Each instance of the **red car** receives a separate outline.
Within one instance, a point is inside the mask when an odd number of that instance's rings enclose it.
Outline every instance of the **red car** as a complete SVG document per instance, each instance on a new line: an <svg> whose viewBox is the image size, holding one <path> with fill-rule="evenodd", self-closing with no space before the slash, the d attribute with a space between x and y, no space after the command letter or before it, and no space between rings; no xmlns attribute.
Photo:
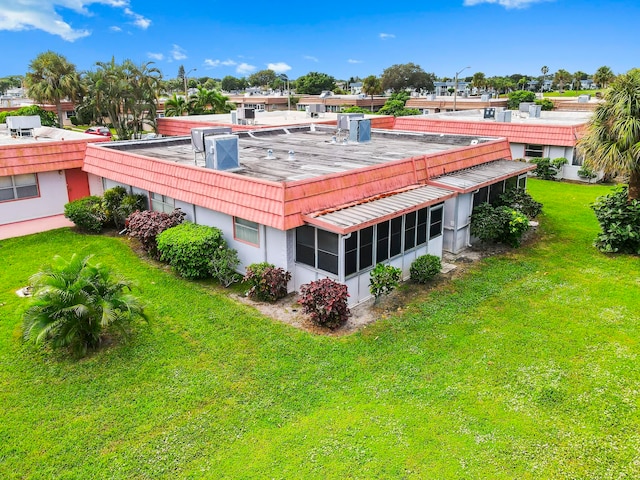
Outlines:
<svg viewBox="0 0 640 480"><path fill-rule="evenodd" d="M87 129L84 133L98 135L109 137L113 136L112 135L111 131L106 127L101 126L97 126L95 127L91 127Z"/></svg>

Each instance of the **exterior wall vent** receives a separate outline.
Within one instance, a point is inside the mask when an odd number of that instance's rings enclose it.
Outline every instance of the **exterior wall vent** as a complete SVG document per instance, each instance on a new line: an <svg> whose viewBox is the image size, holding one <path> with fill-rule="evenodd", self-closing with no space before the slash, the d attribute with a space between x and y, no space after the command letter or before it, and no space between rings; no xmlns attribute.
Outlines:
<svg viewBox="0 0 640 480"><path fill-rule="evenodd" d="M371 140L371 119L350 119L349 137L349 141L354 142L361 143L365 143Z"/></svg>
<svg viewBox="0 0 640 480"><path fill-rule="evenodd" d="M238 135L216 135L214 136L205 137L205 147L206 151L205 164L206 168L224 171L234 171L240 169L239 158Z"/></svg>

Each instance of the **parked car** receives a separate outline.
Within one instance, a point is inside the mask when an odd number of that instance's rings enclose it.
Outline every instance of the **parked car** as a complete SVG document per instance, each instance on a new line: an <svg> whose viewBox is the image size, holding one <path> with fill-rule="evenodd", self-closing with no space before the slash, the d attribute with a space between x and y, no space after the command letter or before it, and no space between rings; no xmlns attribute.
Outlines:
<svg viewBox="0 0 640 480"><path fill-rule="evenodd" d="M84 133L98 135L109 137L113 136L112 135L111 131L107 127L101 126L97 126L95 127L91 127L87 129Z"/></svg>

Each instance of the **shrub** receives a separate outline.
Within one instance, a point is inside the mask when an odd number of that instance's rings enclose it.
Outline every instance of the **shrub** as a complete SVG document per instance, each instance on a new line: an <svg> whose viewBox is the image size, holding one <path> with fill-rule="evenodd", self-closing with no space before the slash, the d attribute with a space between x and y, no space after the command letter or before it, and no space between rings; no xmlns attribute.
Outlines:
<svg viewBox="0 0 640 480"><path fill-rule="evenodd" d="M304 313L309 314L313 323L330 328L334 328L344 323L350 315L350 311L347 305L348 291L347 286L331 279L325 278L301 286L299 303L303 306Z"/></svg>
<svg viewBox="0 0 640 480"><path fill-rule="evenodd" d="M272 302L284 297L287 293L287 284L291 277L290 273L281 268L277 268L273 265L265 262L248 265L243 281L249 283L250 287L248 293L249 298Z"/></svg>
<svg viewBox="0 0 640 480"><path fill-rule="evenodd" d="M147 210L147 197L143 194L127 194L122 200L120 204L116 209L114 213L114 221L118 221L116 225L119 228L125 226L126 220L133 212L140 210Z"/></svg>
<svg viewBox="0 0 640 480"><path fill-rule="evenodd" d="M30 278L30 284L33 288L30 305L24 314L23 335L26 340L32 340L37 344L48 344L55 348L69 348L77 354L84 355L88 349L99 347L102 334L112 326L126 333L126 329L133 319L140 317L146 319L143 307L137 298L124 292L131 287L128 282L113 278L108 269L101 264L93 265L89 264L90 257L81 258L74 254L69 262L56 255L53 264Z"/></svg>
<svg viewBox="0 0 640 480"><path fill-rule="evenodd" d="M76 116L72 116L68 118L72 124L72 125L77 126L80 124L78 118Z"/></svg>
<svg viewBox="0 0 640 480"><path fill-rule="evenodd" d="M539 202L535 201L524 189L516 188L507 191L499 197L499 205L507 206L524 214L529 218L534 218L541 213L543 205Z"/></svg>
<svg viewBox="0 0 640 480"><path fill-rule="evenodd" d="M156 236L169 228L176 226L182 223L186 214L178 209L177 209L170 214L162 212L148 211L137 211L131 214L127 219L125 223L128 230L128 235L139 239L145 251L155 258L158 258L158 254L156 240Z"/></svg>
<svg viewBox="0 0 640 480"><path fill-rule="evenodd" d="M598 250L608 253L631 253L640 254L640 200L628 201L628 187L624 186L607 195L597 198L592 206L601 228L594 244Z"/></svg>
<svg viewBox="0 0 640 480"><path fill-rule="evenodd" d="M398 286L402 273L401 269L392 266L378 263L370 273L370 282L369 286L371 294L375 296L375 302L377 302L380 296L389 293Z"/></svg>
<svg viewBox="0 0 640 480"><path fill-rule="evenodd" d="M561 157L552 160L547 157L534 160L531 161L536 164L536 168L533 172L533 174L542 179L549 180L555 180L558 173L563 165L568 163L568 159Z"/></svg>
<svg viewBox="0 0 640 480"><path fill-rule="evenodd" d="M508 104L507 108L513 110L517 110L521 102L534 102L536 93L524 90L518 90L520 91L515 91L508 94Z"/></svg>
<svg viewBox="0 0 640 480"><path fill-rule="evenodd" d="M536 99L534 104L541 105L541 110L545 111L549 111L553 110L554 106L553 102L551 100L544 98L546 99Z"/></svg>
<svg viewBox="0 0 640 480"><path fill-rule="evenodd" d="M412 281L419 283L426 283L438 274L439 274L442 268L441 259L436 256L427 254L419 257L410 265L410 277Z"/></svg>
<svg viewBox="0 0 640 480"><path fill-rule="evenodd" d="M121 186L115 186L115 187L105 190L103 196L103 208L108 222L112 223L117 227L119 226L117 222L117 213L116 213L127 193L126 187Z"/></svg>
<svg viewBox="0 0 640 480"><path fill-rule="evenodd" d="M170 264L180 276L187 278L203 278L209 276L209 263L215 252L221 246L226 246L222 237L222 232L218 228L187 222L165 230L157 235L157 247L161 260Z"/></svg>
<svg viewBox="0 0 640 480"><path fill-rule="evenodd" d="M529 229L529 220L525 214L507 206L502 206L494 207L488 203L483 203L474 209L471 219L471 234L484 242L499 242L508 244L516 248L520 243L521 236Z"/></svg>
<svg viewBox="0 0 640 480"><path fill-rule="evenodd" d="M598 175L589 168L588 167L583 165L577 172L577 175L582 178L591 179L596 178Z"/></svg>
<svg viewBox="0 0 640 480"><path fill-rule="evenodd" d="M104 211L101 198L97 196L89 196L67 203L64 208L64 213L65 217L72 221L80 230L93 233L100 233L107 219L107 217Z"/></svg>
<svg viewBox="0 0 640 480"><path fill-rule="evenodd" d="M209 274L215 279L225 288L238 281L242 278L236 271L240 261L236 250L226 247L226 245L220 245L214 252L209 264Z"/></svg>

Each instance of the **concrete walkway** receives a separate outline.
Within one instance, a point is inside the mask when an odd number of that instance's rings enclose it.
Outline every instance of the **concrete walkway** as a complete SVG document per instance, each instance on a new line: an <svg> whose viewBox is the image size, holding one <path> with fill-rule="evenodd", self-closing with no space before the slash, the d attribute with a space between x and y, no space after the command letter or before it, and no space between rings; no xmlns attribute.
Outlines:
<svg viewBox="0 0 640 480"><path fill-rule="evenodd" d="M28 235L60 228L74 226L74 224L62 215L57 215L33 220L24 221L5 225L0 225L0 240L16 237Z"/></svg>

